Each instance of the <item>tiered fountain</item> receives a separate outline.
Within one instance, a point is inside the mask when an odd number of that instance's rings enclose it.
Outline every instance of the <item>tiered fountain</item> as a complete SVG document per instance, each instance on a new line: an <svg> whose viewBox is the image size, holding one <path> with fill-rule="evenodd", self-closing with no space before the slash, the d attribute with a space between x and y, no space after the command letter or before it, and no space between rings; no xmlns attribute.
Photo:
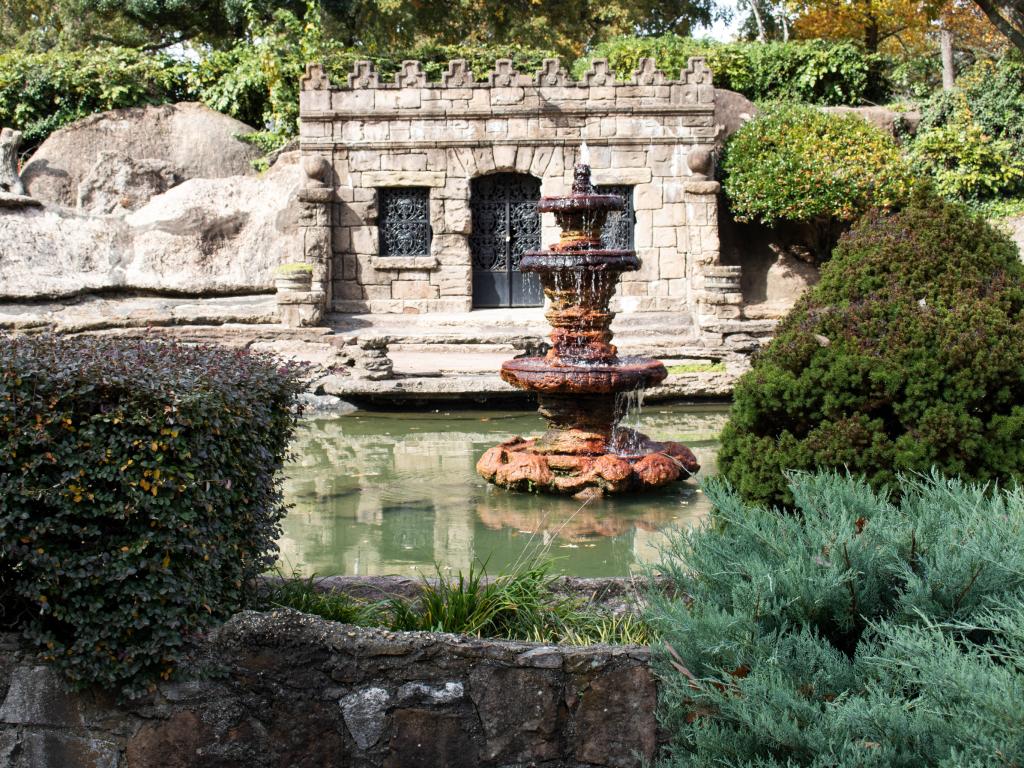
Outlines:
<svg viewBox="0 0 1024 768"><path fill-rule="evenodd" d="M642 358L618 358L609 327L614 316L608 305L622 272L638 270L640 263L634 251L604 249L599 238L608 213L625 207L620 196L594 193L588 164L576 165L571 195L541 198L537 210L553 213L561 229L560 241L549 250L526 253L519 269L538 273L550 305L545 315L552 326L552 347L545 357L519 358L503 363L500 376L514 386L538 393L539 409L550 425L546 433L535 439L516 437L488 450L477 463L477 472L487 480L505 488L565 494L619 493L659 487L692 476L700 467L690 449L675 442L659 443L636 431L620 426L628 399L636 401L643 390L664 380L668 373L659 361Z"/></svg>

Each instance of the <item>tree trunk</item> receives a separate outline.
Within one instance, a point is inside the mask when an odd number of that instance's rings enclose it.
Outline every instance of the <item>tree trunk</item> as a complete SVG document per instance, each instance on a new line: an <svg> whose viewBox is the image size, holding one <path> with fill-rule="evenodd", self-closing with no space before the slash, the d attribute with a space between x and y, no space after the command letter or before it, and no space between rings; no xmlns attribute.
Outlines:
<svg viewBox="0 0 1024 768"><path fill-rule="evenodd" d="M767 39L763 18L758 7L759 0L750 0L750 8L755 20L758 31L757 37L757 41L761 43L765 43Z"/></svg>
<svg viewBox="0 0 1024 768"><path fill-rule="evenodd" d="M943 90L948 91L953 89L955 85L955 72L953 42L953 32L944 26L940 29L940 40L942 67L942 76Z"/></svg>
<svg viewBox="0 0 1024 768"><path fill-rule="evenodd" d="M873 54L877 53L880 41L880 32L877 19L872 14L869 18L865 28L865 36L864 41L867 52Z"/></svg>
<svg viewBox="0 0 1024 768"><path fill-rule="evenodd" d="M1024 28L1020 25L1014 26L1014 20L1019 21L1024 10L1024 4L1010 0L974 0L975 4L979 7L994 26L1004 35L1008 38L1015 47L1024 53ZM1000 11L1005 8L1009 18L1004 17Z"/></svg>

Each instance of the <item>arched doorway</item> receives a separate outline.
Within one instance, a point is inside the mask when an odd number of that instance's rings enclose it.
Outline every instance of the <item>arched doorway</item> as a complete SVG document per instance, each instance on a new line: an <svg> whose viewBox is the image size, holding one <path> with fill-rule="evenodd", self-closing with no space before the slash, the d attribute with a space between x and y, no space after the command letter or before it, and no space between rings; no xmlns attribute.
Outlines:
<svg viewBox="0 0 1024 768"><path fill-rule="evenodd" d="M540 196L540 180L526 174L500 173L472 179L471 186L472 235L470 239L473 273L473 308L542 306L543 293L537 274L519 272L519 263L523 253L541 248L541 221L536 206Z"/></svg>

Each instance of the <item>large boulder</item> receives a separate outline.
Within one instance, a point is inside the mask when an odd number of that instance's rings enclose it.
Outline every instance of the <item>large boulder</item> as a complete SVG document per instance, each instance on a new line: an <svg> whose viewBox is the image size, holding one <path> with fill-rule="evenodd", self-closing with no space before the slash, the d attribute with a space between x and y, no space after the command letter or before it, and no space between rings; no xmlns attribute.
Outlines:
<svg viewBox="0 0 1024 768"><path fill-rule="evenodd" d="M264 174L187 180L126 215L90 215L58 206L0 210L0 299L60 297L98 289L150 290L202 295L272 290L274 269L280 263L301 261L301 238L298 232L299 203L294 195L303 177L297 151L284 155Z"/></svg>
<svg viewBox="0 0 1024 768"><path fill-rule="evenodd" d="M840 106L824 107L825 111L840 115L847 114L855 114L885 133L897 138L905 134L914 135L921 121L921 114L916 111L896 111L878 106L862 106L858 107Z"/></svg>
<svg viewBox="0 0 1024 768"><path fill-rule="evenodd" d="M746 122L753 118L759 111L756 105L740 93L725 89L715 88L715 112L714 121L719 130L715 140L720 146Z"/></svg>
<svg viewBox="0 0 1024 768"><path fill-rule="evenodd" d="M58 130L43 143L22 170L21 179L30 195L46 202L72 207L76 205L80 186L96 165L103 151L113 151L136 160L162 160L179 179L214 178L255 174L251 162L261 154L258 148L236 137L253 132L251 127L198 103L185 102L179 104L119 109L87 117Z"/></svg>

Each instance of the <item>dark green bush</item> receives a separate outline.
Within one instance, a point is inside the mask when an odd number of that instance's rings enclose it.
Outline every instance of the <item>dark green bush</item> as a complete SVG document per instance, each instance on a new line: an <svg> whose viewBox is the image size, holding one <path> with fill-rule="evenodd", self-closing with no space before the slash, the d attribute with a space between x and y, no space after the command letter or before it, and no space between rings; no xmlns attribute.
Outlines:
<svg viewBox="0 0 1024 768"><path fill-rule="evenodd" d="M775 338L736 385L731 419L723 432L719 467L748 501L792 504L783 470L841 466L865 475L875 488L894 482L897 470L940 470L982 480L1004 480L1024 476L1024 349L1019 342L1024 332L1024 270L1013 242L961 206L946 202L922 189L905 209L889 216L878 212L866 216L842 239L831 260L822 267L820 283L803 296L779 326Z"/></svg>
<svg viewBox="0 0 1024 768"><path fill-rule="evenodd" d="M800 515L744 506L737 495L717 482L706 487L715 509L706 528L676 534L661 567L685 601L655 593L649 619L664 641L655 645L656 664L661 677L659 716L670 740L662 766L738 766L840 768L914 768L976 766L1024 765L1024 494L1019 488L997 493L954 480L901 478L902 496L898 504L872 492L864 482L828 473L791 477L791 493Z"/></svg>
<svg viewBox="0 0 1024 768"><path fill-rule="evenodd" d="M850 41L833 42L819 40L766 43L722 43L670 35L659 37L620 37L598 45L573 67L577 77L587 68L593 58L607 58L611 69L621 78L630 78L642 57L654 58L660 68L674 79L692 56L704 56L712 70L716 87L737 91L755 101L789 100L826 105L860 104L869 96L879 98L879 83L872 73L877 69L876 60Z"/></svg>
<svg viewBox="0 0 1024 768"><path fill-rule="evenodd" d="M832 114L807 105L781 104L771 106L729 137L721 163L723 188L734 216L740 221L758 221L771 226L781 221L813 223L816 234L808 244L821 259L827 258L840 232L870 207L893 205L907 198L913 180L894 140L857 116Z"/></svg>
<svg viewBox="0 0 1024 768"><path fill-rule="evenodd" d="M272 358L237 350L111 339L42 337L0 337L0 573L12 574L14 592L33 606L31 619L22 627L26 637L75 684L99 683L137 691L174 668L194 635L239 606L257 576L273 563L284 508L277 478L295 421L290 407L302 386L296 369L279 368Z"/></svg>
<svg viewBox="0 0 1024 768"><path fill-rule="evenodd" d="M0 53L0 125L11 126L24 132L25 149L31 149L60 127L88 115L110 109L180 101L195 97L186 82L191 66L188 62L178 62L164 55L126 48L103 47L78 51L52 50L42 53L28 53L18 50Z"/></svg>

